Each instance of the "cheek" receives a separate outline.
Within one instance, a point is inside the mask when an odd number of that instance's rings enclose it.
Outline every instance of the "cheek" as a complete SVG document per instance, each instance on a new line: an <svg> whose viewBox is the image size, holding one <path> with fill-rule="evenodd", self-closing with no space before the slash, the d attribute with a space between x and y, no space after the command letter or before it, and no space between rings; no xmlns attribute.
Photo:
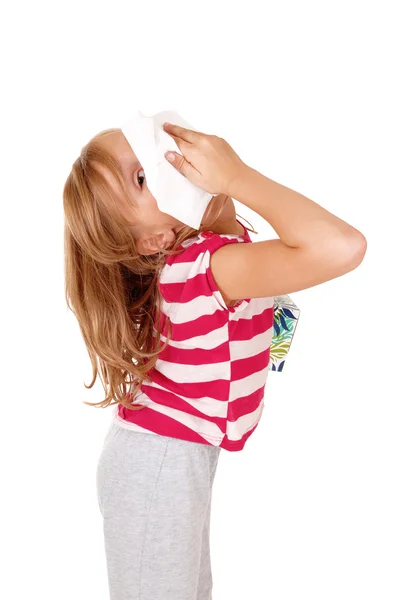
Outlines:
<svg viewBox="0 0 398 600"><path fill-rule="evenodd" d="M160 212L156 201L152 194L148 191L145 192L147 193L143 193L140 198L140 202L143 208L149 211L154 212Z"/></svg>
<svg viewBox="0 0 398 600"><path fill-rule="evenodd" d="M151 194L142 194L137 202L139 212L141 220L145 222L150 225L161 224L165 221L165 215L159 209L156 201Z"/></svg>

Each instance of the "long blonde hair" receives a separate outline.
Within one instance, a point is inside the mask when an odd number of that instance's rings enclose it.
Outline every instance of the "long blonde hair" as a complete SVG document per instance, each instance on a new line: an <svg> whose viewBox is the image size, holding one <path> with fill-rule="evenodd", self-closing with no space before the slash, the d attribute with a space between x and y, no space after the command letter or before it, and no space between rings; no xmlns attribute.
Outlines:
<svg viewBox="0 0 398 600"><path fill-rule="evenodd" d="M91 406L105 407L119 403L131 409L139 410L145 406L132 406L131 402L140 393L142 382L151 379L148 373L155 365L158 355L168 344L171 334L171 323L168 317L168 337L162 349L160 345L160 330L157 326L161 313L161 297L158 287L159 277L167 255L179 254L184 248L176 250L184 241L211 227L223 210L224 204L210 223L203 223L198 230L185 226L179 231L171 249L161 249L153 255L139 255L130 228L132 224L123 217L110 187L98 166L104 167L110 171L120 186L123 195L134 211L134 202L127 190L119 164L101 144L101 136L121 129L108 129L97 134L82 149L80 155L73 164L63 189L65 295L67 306L76 316L91 362L93 374L91 383L86 388L92 388L99 376L105 392L105 399L97 403L83 402Z"/></svg>

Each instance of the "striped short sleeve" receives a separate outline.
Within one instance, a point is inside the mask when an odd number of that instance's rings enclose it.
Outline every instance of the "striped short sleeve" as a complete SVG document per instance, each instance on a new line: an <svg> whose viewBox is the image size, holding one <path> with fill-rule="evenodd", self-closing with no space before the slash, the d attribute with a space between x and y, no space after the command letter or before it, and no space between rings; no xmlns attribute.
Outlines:
<svg viewBox="0 0 398 600"><path fill-rule="evenodd" d="M205 231L198 235L197 239L189 243L183 252L178 255L169 257L160 277L159 288L164 301L163 308L164 313L185 328L202 316L228 312L233 313L243 310L249 303L250 299L238 299L234 305L227 306L214 278L210 265L211 254L224 245L240 243L246 243L251 241L249 237L215 233L210 231Z"/></svg>
<svg viewBox="0 0 398 600"><path fill-rule="evenodd" d="M214 233L210 231L201 233L207 239L199 245L199 253L194 264L192 273L190 275L190 282L197 294L212 298L218 304L219 308L232 312L243 309L248 303L250 299L241 299L231 306L227 306L211 271L210 260L212 254L221 247L229 244L244 243L243 238L231 235L226 235Z"/></svg>

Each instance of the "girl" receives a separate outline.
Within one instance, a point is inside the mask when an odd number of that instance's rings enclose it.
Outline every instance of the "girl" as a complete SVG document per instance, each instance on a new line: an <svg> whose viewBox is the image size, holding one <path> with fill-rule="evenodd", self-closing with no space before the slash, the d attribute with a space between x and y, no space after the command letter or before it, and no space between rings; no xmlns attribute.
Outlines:
<svg viewBox="0 0 398 600"><path fill-rule="evenodd" d="M105 393L104 401L89 405L115 408L97 466L97 491L103 526L110 600L212 600L212 577L209 541L212 488L220 450L240 451L257 426L262 413L273 328L273 297L315 286L357 268L366 252L366 239L359 231L306 197L270 179L244 163L224 139L165 123L164 130L175 140L181 152L165 155L172 165L195 184L214 195L197 231L161 212L145 184L145 174L120 129L105 130L89 141L74 164L64 187L66 300L78 321L93 367L92 388L99 374ZM246 228L236 217L232 197L249 207L271 224L279 238L253 243Z"/></svg>

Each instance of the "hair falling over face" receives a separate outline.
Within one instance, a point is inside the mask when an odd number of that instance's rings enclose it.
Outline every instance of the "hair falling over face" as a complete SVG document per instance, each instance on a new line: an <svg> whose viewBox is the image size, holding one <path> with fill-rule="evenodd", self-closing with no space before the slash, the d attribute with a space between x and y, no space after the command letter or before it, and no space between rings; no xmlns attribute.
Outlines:
<svg viewBox="0 0 398 600"><path fill-rule="evenodd" d="M92 388L99 376L106 397L99 403L83 402L91 406L103 408L119 403L131 409L140 410L145 406L132 406L132 402L140 392L142 383L146 380L151 380L149 373L155 364L159 353L168 343L171 333L171 321L167 319L167 340L161 345L161 298L158 286L159 277L167 255L179 254L184 248L176 249L186 240L210 229L223 210L223 204L212 221L196 229L186 226L179 231L172 247L151 255L139 255L130 228L131 224L122 216L111 188L101 173L103 169L110 171L120 187L122 195L134 210L134 203L127 191L120 166L101 144L101 136L119 129L110 129L99 133L87 143L74 163L65 183L63 191L64 225L64 266L66 303L77 319L92 366L92 380L86 388Z"/></svg>

